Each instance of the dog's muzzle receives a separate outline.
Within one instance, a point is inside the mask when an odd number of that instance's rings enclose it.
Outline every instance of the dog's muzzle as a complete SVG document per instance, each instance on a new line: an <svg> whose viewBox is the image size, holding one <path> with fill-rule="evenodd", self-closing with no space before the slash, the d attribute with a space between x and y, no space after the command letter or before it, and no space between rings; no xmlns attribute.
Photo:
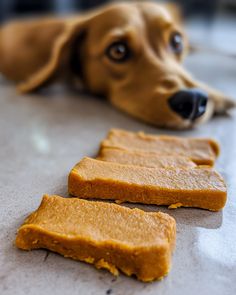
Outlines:
<svg viewBox="0 0 236 295"><path fill-rule="evenodd" d="M194 89L182 90L174 94L169 100L169 104L172 110L174 111L180 116L185 119L188 119L193 121L201 116L205 113L207 105L208 99L208 94L203 91L202 90L193 88Z"/></svg>

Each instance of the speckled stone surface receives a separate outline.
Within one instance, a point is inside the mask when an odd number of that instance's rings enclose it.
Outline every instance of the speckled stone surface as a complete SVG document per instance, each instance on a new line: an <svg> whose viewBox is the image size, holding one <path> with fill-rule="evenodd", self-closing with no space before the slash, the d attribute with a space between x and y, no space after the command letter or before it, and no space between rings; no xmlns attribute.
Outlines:
<svg viewBox="0 0 236 295"><path fill-rule="evenodd" d="M191 295L227 295L236 294L236 114L226 117L219 117L191 131L179 132L159 130L139 122L114 109L103 100L72 92L58 86L34 95L17 95L11 84L2 79L0 85L0 224L0 295L43 294L65 295L70 294L100 295L104 294L129 295L134 294ZM196 209L185 209L171 210L155 206L137 206L146 210L161 210L175 216L177 223L177 246L173 259L173 265L170 274L163 281L146 284L121 275L117 279L105 271L98 271L89 265L64 258L56 254L41 250L26 252L16 249L13 243L17 229L28 214L37 208L44 193L67 196L67 175L74 164L84 156L93 156L97 151L99 142L111 127L124 128L135 131L140 130L150 133L164 133L185 136L209 136L218 140L222 148L221 156L217 162L217 168L224 176L228 185L228 201L224 210L220 212L212 212ZM188 57L186 64L197 77L236 97L236 60L202 53Z"/></svg>

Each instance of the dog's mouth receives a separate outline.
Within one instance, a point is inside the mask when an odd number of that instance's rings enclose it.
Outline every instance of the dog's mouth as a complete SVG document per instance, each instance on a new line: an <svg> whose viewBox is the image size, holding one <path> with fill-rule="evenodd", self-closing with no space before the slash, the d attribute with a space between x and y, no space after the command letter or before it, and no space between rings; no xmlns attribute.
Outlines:
<svg viewBox="0 0 236 295"><path fill-rule="evenodd" d="M169 98L168 103L172 111L173 111L184 120L188 120L190 122L194 123L197 119L201 117L206 113L208 101L208 94L202 90L201 90L197 88L193 88L191 89L181 90L177 92Z"/></svg>

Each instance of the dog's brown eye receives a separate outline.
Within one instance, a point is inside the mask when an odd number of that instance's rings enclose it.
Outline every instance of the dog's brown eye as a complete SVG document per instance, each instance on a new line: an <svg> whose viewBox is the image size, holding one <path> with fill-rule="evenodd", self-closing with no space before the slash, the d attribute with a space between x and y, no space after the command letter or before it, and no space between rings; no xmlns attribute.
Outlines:
<svg viewBox="0 0 236 295"><path fill-rule="evenodd" d="M114 42L108 47L106 51L106 55L113 61L118 62L123 62L130 58L130 51L126 43L124 42Z"/></svg>
<svg viewBox="0 0 236 295"><path fill-rule="evenodd" d="M179 54L183 51L183 39L181 35L182 34L180 34L176 32L172 34L170 38L170 44L171 48L174 53Z"/></svg>

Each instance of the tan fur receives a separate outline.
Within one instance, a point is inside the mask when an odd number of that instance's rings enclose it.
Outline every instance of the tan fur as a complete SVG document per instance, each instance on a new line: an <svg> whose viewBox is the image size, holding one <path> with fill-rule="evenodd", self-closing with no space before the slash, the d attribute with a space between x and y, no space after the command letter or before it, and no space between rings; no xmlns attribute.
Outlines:
<svg viewBox="0 0 236 295"><path fill-rule="evenodd" d="M186 128L207 120L215 113L221 113L234 106L233 102L222 94L194 80L182 67L181 63L184 53L177 58L168 48L169 35L175 30L182 31L177 22L163 5L144 2L146 3L127 3L113 4L80 16L62 19L50 18L39 20L18 21L4 25L0 31L0 71L8 78L16 82L19 90L23 92L29 92L39 87L56 76L67 73L73 75L69 64L75 52L80 62L83 85L92 93L104 95L118 108L141 120L161 127ZM182 88L199 87L208 92L210 99L206 113L194 122L182 118L171 110L167 101L174 93ZM104 53L109 43L119 40L127 40L133 51L132 59L122 64L117 64L110 61Z"/></svg>

